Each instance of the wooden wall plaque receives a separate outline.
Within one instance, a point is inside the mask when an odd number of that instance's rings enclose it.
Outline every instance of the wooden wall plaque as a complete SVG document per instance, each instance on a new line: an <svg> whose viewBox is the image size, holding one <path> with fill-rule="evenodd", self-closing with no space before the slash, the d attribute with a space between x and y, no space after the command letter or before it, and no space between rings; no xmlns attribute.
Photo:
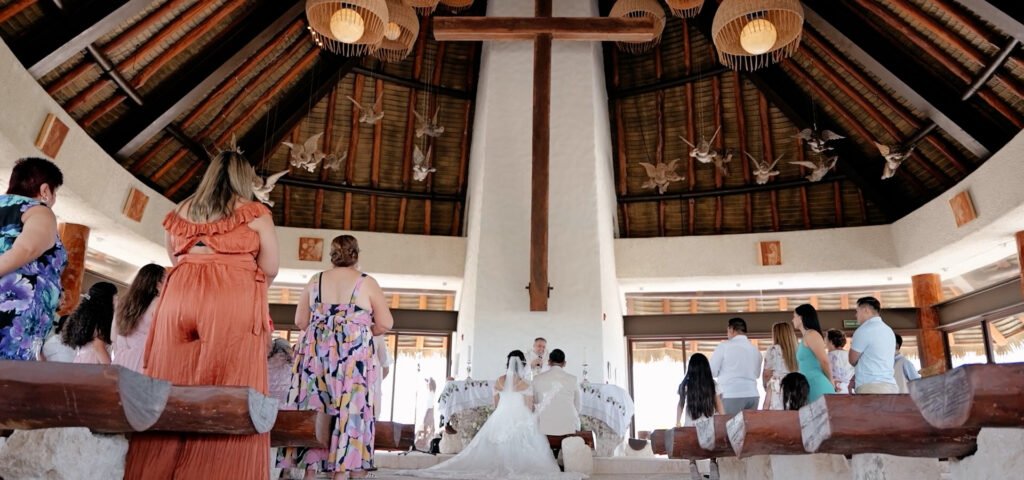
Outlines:
<svg viewBox="0 0 1024 480"><path fill-rule="evenodd" d="M976 219L977 217L969 191L965 190L950 199L950 205L958 228Z"/></svg>
<svg viewBox="0 0 1024 480"><path fill-rule="evenodd" d="M38 135L35 144L44 154L52 159L56 157L69 130L67 126L54 114L48 114Z"/></svg>
<svg viewBox="0 0 1024 480"><path fill-rule="evenodd" d="M324 241L322 238L306 237L300 237L299 242L299 250L298 254L299 260L306 261L313 261L318 262L322 261L323 245Z"/></svg>
<svg viewBox="0 0 1024 480"><path fill-rule="evenodd" d="M122 212L126 217L137 222L141 222L148 202L148 196L141 191L133 187L130 190L123 207Z"/></svg>
<svg viewBox="0 0 1024 480"><path fill-rule="evenodd" d="M782 260L781 241L763 241L759 243L759 258L761 266L778 266L782 265Z"/></svg>

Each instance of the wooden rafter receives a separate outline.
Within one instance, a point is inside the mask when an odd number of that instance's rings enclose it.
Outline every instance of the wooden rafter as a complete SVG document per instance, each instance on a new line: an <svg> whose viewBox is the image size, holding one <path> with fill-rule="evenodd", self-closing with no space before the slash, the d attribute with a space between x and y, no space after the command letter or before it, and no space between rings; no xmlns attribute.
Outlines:
<svg viewBox="0 0 1024 480"><path fill-rule="evenodd" d="M655 82L650 84L621 89L617 88L613 90L609 93L609 97L615 99L620 99L685 86L698 81L718 76L733 71L725 66L718 66L694 75L688 73L681 77L673 78L660 78Z"/></svg>
<svg viewBox="0 0 1024 480"><path fill-rule="evenodd" d="M359 112L353 104L351 110L349 141L347 155L347 159L345 163L345 184L350 185L354 184L355 170L355 165L358 159L360 130ZM353 196L351 192L346 192L344 196L343 229L351 231L353 207ZM365 77L357 74L355 77L353 87L353 97L362 103L366 103L363 99L365 81Z"/></svg>
<svg viewBox="0 0 1024 480"><path fill-rule="evenodd" d="M379 70L362 67L354 68L353 73L357 73L368 77L385 81L389 83L421 91L428 91L432 94L449 97L457 99L467 100L472 98L472 91L456 89L440 85L433 85L425 83L416 79L410 79L390 74Z"/></svg>
<svg viewBox="0 0 1024 480"><path fill-rule="evenodd" d="M416 123L415 112L418 96L417 90L410 89L408 97L404 143L402 161L402 188L408 190L411 183L413 146L414 147ZM421 77L427 37L430 22L425 18L421 19L420 34L416 47L416 52L413 64L413 77L418 81ZM404 233L406 214L408 206L408 199L401 199L399 206L399 215L397 229L397 233ZM432 114L428 112L426 116Z"/></svg>
<svg viewBox="0 0 1024 480"><path fill-rule="evenodd" d="M843 181L846 177L842 174L829 176L817 183L804 179L782 182L770 183L762 185L754 184L732 187L715 188L696 191L687 191L675 193L657 194L631 195L619 197L618 201L622 204L653 202L661 200L693 200L723 196L742 195L763 192L769 192L818 184Z"/></svg>
<svg viewBox="0 0 1024 480"><path fill-rule="evenodd" d="M20 14L21 12L35 4L38 0L16 0L1 8L0 9L0 22L4 22Z"/></svg>
<svg viewBox="0 0 1024 480"><path fill-rule="evenodd" d="M435 17L433 24L433 36L438 41L496 41L531 40L540 34L552 35L553 40L646 42L653 40L655 23L653 18L647 17L497 17L452 17Z"/></svg>
<svg viewBox="0 0 1024 480"><path fill-rule="evenodd" d="M687 105L686 109L687 121L687 133L689 141L696 141L695 108L695 88L694 83L686 83L685 90ZM684 49L684 61L685 71L688 76L692 73L692 48L688 21L684 19L681 23L683 31ZM696 226L696 198L690 198L687 203L688 223L688 235L694 235ZM688 191L692 192L696 184L696 177L695 160L692 156L686 155Z"/></svg>
<svg viewBox="0 0 1024 480"><path fill-rule="evenodd" d="M457 179L457 191L464 194L468 175L470 145L473 129L473 121L475 109L475 95L465 103L464 116L464 127L461 144L459 171ZM472 91L476 91L476 74L479 70L481 55L480 43L473 43L469 55L473 62L473 68L467 70L467 86ZM452 237L461 234L461 225L465 207L463 202L457 202L453 209L453 216L451 232Z"/></svg>
<svg viewBox="0 0 1024 480"><path fill-rule="evenodd" d="M328 93L323 135L321 139L321 147L323 152L334 152L333 137L334 131L333 131L337 98L337 88L334 88ZM324 191L318 188L315 195L313 215L314 217L314 228L322 228L324 201ZM320 168L319 177L321 182L325 182L328 178L330 171L326 168Z"/></svg>
<svg viewBox="0 0 1024 480"><path fill-rule="evenodd" d="M441 84L445 56L448 46L448 42L440 42L437 46L434 59L433 71L431 77L431 84L437 85ZM431 223L432 207L431 202L428 200L424 202L424 221L423 232L426 236L431 234ZM427 150L431 156L428 160L432 166L435 162L437 156L436 139L428 136L427 141L428 145ZM430 94L428 90L428 112L434 112L438 107L438 97ZM425 183L427 192L433 192L433 187L434 173L428 173Z"/></svg>
<svg viewBox="0 0 1024 480"><path fill-rule="evenodd" d="M734 158L741 163L744 182L747 185L751 184L751 173L749 159L745 156L748 151L745 112L743 101L743 84L738 72L734 70L732 74L734 89L734 105L737 124L737 131L739 143L739 151ZM746 225L746 229L748 233L753 232L753 210L752 195L746 194L744 200L744 209Z"/></svg>
<svg viewBox="0 0 1024 480"><path fill-rule="evenodd" d="M712 97L712 114L714 131L719 132L715 135L714 148L721 155L726 154L724 146L725 126L722 117L721 80L719 76L711 77ZM723 226L724 212L723 198L719 196L715 196L715 207L714 230L716 234L721 234ZM716 166L712 165L715 185L716 189L722 189L724 180L722 173ZM707 49L713 63L715 60L715 49Z"/></svg>
<svg viewBox="0 0 1024 480"><path fill-rule="evenodd" d="M763 161L773 161L776 157L773 142L770 115L768 101L764 93L759 93L759 120L762 142L762 149ZM772 228L775 232L780 230L780 225L778 209L778 202L776 190L769 191L770 199L770 204Z"/></svg>
<svg viewBox="0 0 1024 480"><path fill-rule="evenodd" d="M385 119L381 118L374 126L371 160L370 185L373 188L379 188L382 149L383 129ZM376 231L377 195L372 195L369 200L369 213L368 230L372 232ZM374 89L375 96L383 95L384 85L383 80L377 78Z"/></svg>
<svg viewBox="0 0 1024 480"><path fill-rule="evenodd" d="M667 134L665 120L665 100L663 91L656 91L655 96L656 109L655 107L656 128L655 163L660 164L665 162L664 154L665 152L665 138ZM666 222L665 201L657 201L658 232L660 236L666 236ZM662 45L659 43L655 48L654 55L656 80L660 81L663 73L662 56Z"/></svg>
<svg viewBox="0 0 1024 480"><path fill-rule="evenodd" d="M808 229L812 229L807 186L801 186L799 190L801 205L801 211L803 224L803 228ZM796 154L796 160L799 162L805 161L804 145L802 139L798 138L795 138ZM806 169L802 166L798 166L801 178L806 176ZM794 138L799 131L798 128L794 134Z"/></svg>

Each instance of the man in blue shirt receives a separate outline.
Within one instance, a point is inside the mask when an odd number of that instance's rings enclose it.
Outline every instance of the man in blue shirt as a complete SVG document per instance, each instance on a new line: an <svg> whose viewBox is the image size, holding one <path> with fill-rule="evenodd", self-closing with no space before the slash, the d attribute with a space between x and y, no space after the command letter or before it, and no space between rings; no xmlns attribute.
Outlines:
<svg viewBox="0 0 1024 480"><path fill-rule="evenodd" d="M854 380L850 383L856 385L855 391L859 394L895 394L899 393L894 373L894 352L896 348L896 340L894 331L883 322L880 316L880 303L875 297L864 297L857 300L856 317L860 325L854 333L849 354L849 362L855 366Z"/></svg>
<svg viewBox="0 0 1024 480"><path fill-rule="evenodd" d="M897 383L898 389L901 394L909 393L908 382L921 378L920 376L913 363L912 363L899 352L902 347L903 339L898 333L895 336L896 343L896 347L894 369L895 378Z"/></svg>

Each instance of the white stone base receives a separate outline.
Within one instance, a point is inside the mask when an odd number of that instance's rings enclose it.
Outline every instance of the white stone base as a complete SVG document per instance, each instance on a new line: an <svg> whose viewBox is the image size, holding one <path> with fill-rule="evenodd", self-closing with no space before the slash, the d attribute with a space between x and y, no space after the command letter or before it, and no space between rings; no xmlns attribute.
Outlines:
<svg viewBox="0 0 1024 480"><path fill-rule="evenodd" d="M976 454L965 458L960 461L950 460L950 479L955 480L1002 480L1012 478L1020 478L1024 473L1024 429L983 428L978 438L978 450Z"/></svg>
<svg viewBox="0 0 1024 480"><path fill-rule="evenodd" d="M566 437L561 444L561 453L565 471L582 473L588 475L592 474L594 470L593 452L585 443L583 439L578 437Z"/></svg>
<svg viewBox="0 0 1024 480"><path fill-rule="evenodd" d="M463 444L461 438L456 434L442 434L441 440L439 444L439 450L441 454L451 455L458 454L463 448Z"/></svg>
<svg viewBox="0 0 1024 480"><path fill-rule="evenodd" d="M721 480L772 480L772 470L769 456L753 456L748 458L740 459L733 457L719 458L717 461Z"/></svg>
<svg viewBox="0 0 1024 480"><path fill-rule="evenodd" d="M771 472L774 479L794 479L799 478L841 480L849 480L853 477L850 465L846 458L840 455L820 454L811 455L770 455Z"/></svg>
<svg viewBox="0 0 1024 480"><path fill-rule="evenodd" d="M118 479L123 478L125 457L129 444L123 435L95 435L85 428L55 428L37 430L17 431L7 441L0 453L0 477L6 480L75 480Z"/></svg>
<svg viewBox="0 0 1024 480"><path fill-rule="evenodd" d="M862 454L852 456L851 466L854 480L939 480L941 476L940 463L937 459L901 457L881 454Z"/></svg>

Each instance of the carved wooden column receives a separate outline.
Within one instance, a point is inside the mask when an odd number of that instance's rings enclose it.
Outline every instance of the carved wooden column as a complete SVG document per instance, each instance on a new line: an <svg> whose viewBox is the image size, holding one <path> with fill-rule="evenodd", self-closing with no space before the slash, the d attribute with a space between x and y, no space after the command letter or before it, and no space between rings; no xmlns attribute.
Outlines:
<svg viewBox="0 0 1024 480"><path fill-rule="evenodd" d="M1020 231L1015 234L1016 242L1017 246L1018 258L1020 264L1021 276L1022 282L1021 283L1022 295L1024 295L1024 231Z"/></svg>
<svg viewBox="0 0 1024 480"><path fill-rule="evenodd" d="M946 372L945 355L942 333L938 328L939 324L939 315L935 307L942 299L942 288L940 276L936 274L920 274L912 277L912 283L914 298L914 303L918 309L918 323L921 330L920 338L921 364L924 370L938 365L937 373Z"/></svg>
<svg viewBox="0 0 1024 480"><path fill-rule="evenodd" d="M63 300L58 311L59 316L71 313L79 304L85 269L85 261L90 228L83 225L68 223L60 223L58 227L58 234L67 252L68 261L61 277L61 283L63 291Z"/></svg>

